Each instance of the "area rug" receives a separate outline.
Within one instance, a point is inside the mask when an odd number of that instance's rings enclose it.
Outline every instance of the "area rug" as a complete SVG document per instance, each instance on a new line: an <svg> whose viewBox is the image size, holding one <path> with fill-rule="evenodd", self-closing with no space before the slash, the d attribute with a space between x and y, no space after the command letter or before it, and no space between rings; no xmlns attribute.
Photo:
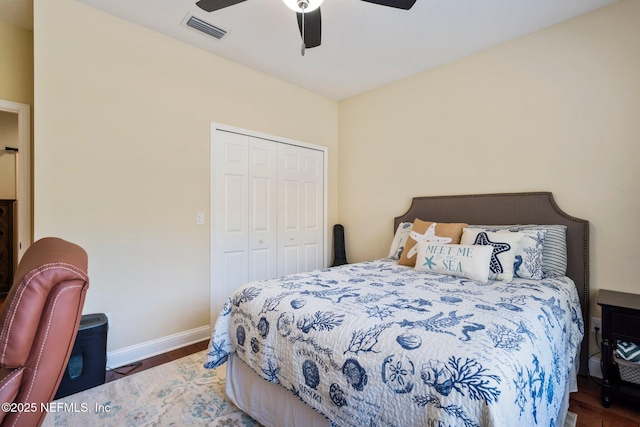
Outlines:
<svg viewBox="0 0 640 427"><path fill-rule="evenodd" d="M49 412L42 425L47 427L58 426L186 426L241 427L262 427L259 423L241 411L225 396L226 365L213 369L204 369L203 364L206 350L185 357L55 401L53 407L58 412ZM577 415L569 412L566 418L564 427L575 427Z"/></svg>
<svg viewBox="0 0 640 427"><path fill-rule="evenodd" d="M226 426L257 427L261 425L242 412L226 398L225 389L226 365L216 369L204 369L205 350L191 355L55 401L54 409L59 412L49 412L44 421L44 426L199 426L204 425L218 427Z"/></svg>

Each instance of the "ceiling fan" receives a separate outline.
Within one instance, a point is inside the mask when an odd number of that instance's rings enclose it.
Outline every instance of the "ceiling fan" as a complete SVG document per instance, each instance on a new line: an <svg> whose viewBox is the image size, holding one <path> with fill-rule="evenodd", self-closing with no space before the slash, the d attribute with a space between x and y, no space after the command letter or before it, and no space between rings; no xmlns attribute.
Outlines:
<svg viewBox="0 0 640 427"><path fill-rule="evenodd" d="M320 6L324 0L282 0L288 7L297 13L297 19L302 41L301 55L304 55L306 48L318 47L321 43L321 21ZM241 3L247 0L199 0L195 4L207 12L211 12ZM361 0L366 2L400 9L409 10L414 4L416 0Z"/></svg>

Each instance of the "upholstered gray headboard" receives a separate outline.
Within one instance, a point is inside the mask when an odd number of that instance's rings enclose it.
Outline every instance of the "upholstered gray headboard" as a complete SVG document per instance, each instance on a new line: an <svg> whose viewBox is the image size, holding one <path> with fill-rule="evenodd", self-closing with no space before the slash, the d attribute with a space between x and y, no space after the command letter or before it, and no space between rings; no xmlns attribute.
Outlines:
<svg viewBox="0 0 640 427"><path fill-rule="evenodd" d="M561 224L567 226L567 250L568 264L567 275L575 282L580 299L584 324L588 324L589 318L589 222L569 215L560 209L554 200L551 192L528 192L524 193L508 193L418 197L414 198L408 211L394 220L394 233L400 222L411 222L416 218L436 222L464 222L470 224L502 225L513 224ZM585 335L582 344L580 359L580 374L586 375L588 371L588 339Z"/></svg>

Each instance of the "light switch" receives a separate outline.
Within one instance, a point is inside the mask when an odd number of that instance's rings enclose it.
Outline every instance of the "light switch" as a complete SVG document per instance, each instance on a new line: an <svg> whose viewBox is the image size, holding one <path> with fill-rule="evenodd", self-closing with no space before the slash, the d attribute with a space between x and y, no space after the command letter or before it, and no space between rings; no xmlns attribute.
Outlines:
<svg viewBox="0 0 640 427"><path fill-rule="evenodd" d="M197 215L197 225L204 225L205 223L205 213L201 212L198 212Z"/></svg>

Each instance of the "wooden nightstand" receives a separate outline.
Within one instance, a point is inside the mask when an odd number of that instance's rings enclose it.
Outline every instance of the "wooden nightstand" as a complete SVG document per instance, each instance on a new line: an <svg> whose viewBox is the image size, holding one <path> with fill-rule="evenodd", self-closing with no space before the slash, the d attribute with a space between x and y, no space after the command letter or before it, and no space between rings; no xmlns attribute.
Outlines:
<svg viewBox="0 0 640 427"><path fill-rule="evenodd" d="M604 290L599 290L597 303L602 309L602 344L603 378L601 393L603 407L610 407L611 397L622 397L640 404L640 385L630 383L621 380L617 367L613 364L613 354L617 341L628 341L640 344L640 295Z"/></svg>

